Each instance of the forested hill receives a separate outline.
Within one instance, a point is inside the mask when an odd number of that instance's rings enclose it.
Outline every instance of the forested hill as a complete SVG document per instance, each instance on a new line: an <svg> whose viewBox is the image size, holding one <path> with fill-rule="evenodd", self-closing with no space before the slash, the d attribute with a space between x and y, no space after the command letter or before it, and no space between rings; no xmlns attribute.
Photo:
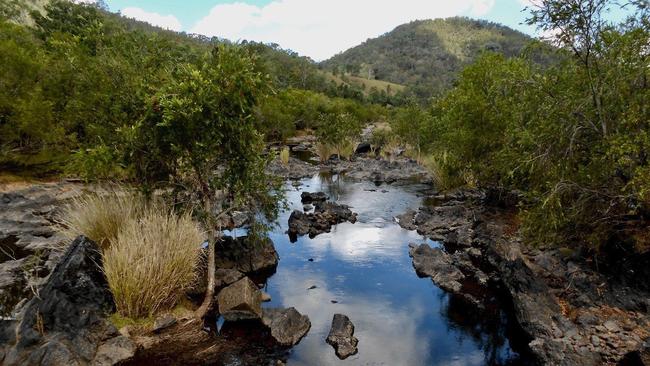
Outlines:
<svg viewBox="0 0 650 366"><path fill-rule="evenodd" d="M417 21L402 25L392 31L377 38L371 39L322 63L324 67L336 73L345 73L409 86L411 91L420 97L426 97L432 94L449 88L463 67L469 64L484 50L499 52L509 57L518 55L531 40L528 36L505 26L485 21L457 17L453 18Z"/></svg>

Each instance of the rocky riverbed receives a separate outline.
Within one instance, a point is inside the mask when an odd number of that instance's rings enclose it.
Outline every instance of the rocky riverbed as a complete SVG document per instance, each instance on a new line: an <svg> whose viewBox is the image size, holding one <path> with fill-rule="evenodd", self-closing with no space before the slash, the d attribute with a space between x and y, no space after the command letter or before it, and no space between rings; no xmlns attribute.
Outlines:
<svg viewBox="0 0 650 366"><path fill-rule="evenodd" d="M197 324L190 314L166 314L148 328L117 329L105 318L114 306L101 273L87 266L88 261L98 262L90 241L80 238L72 245L54 229L56 214L69 199L85 192L101 189L76 183L63 182L33 185L0 192L0 326L0 359L5 364L146 364L154 359L160 364L282 364L288 360L289 350L306 336L311 348L313 327L329 329L331 317L310 319L298 303L278 307L274 292L272 307L261 306L262 301L272 300L265 290L281 259L276 247L277 239L253 242L244 237L224 238L219 245L217 288L221 300L217 305L222 317L230 320L217 326L214 317L205 324ZM396 219L402 228L419 233L402 244L412 259L413 273L427 278L471 311L493 317L492 307L505 302L517 326L523 346L540 365L650 364L650 294L600 273L578 257L553 248L539 249L526 247L519 238L512 210L495 206L493 197L485 192L467 191L435 196L432 187L423 186L417 194L427 196L420 205L403 207L386 200L385 210L399 210ZM407 158L385 161L362 153L349 162L332 160L320 165L306 159L291 158L288 164L272 163L268 171L313 194L288 218L288 235L293 231L295 241L301 235L320 236L340 225L342 234L354 232L346 222L361 220L360 235L370 235L387 224L355 205L351 208L337 201L337 192L314 192L305 178L317 176L330 177L344 176L347 182L360 182L361 191L380 196L399 186L432 182L425 170ZM355 358L357 341L346 322L338 321L331 343L340 350L343 336L346 346L339 356ZM368 359L363 347L372 347L372 341L363 342L368 323L361 320L358 360ZM207 284L199 282L188 294L188 299L199 299ZM328 305L346 307L345 300L329 294ZM228 219L233 228L244 224L235 214ZM320 293L320 283L303 290ZM320 259L315 254L304 263L318 263ZM297 149L309 152L308 142ZM319 343L324 343L326 334L320 334ZM81 293L92 293L98 296L77 296ZM403 358L403 364L416 364Z"/></svg>

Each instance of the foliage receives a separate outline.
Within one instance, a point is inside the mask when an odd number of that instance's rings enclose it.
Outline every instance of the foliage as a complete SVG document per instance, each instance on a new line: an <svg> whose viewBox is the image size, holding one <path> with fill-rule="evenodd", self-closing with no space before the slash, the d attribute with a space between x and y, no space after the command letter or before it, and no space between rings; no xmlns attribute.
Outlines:
<svg viewBox="0 0 650 366"><path fill-rule="evenodd" d="M349 151L349 145L352 145L358 138L362 128L361 123L352 115L348 113L328 113L320 115L320 125L316 133L319 143L325 146L331 146L336 152L339 157L344 156L348 158L352 155Z"/></svg>
<svg viewBox="0 0 650 366"><path fill-rule="evenodd" d="M141 216L126 221L111 246L104 251L104 269L119 315L131 318L140 318L150 316L162 311L172 309L187 290L195 283L200 255L200 245L203 241L204 237L189 213L178 215L162 207L155 206L150 206Z"/></svg>
<svg viewBox="0 0 650 366"><path fill-rule="evenodd" d="M369 40L322 63L327 69L350 73L364 78L381 80L408 86L407 93L421 100L426 100L451 88L459 72L484 51L498 52L510 57L517 56L530 40L526 35L503 26L493 23L465 18L450 18L444 19L417 21L402 25L380 37Z"/></svg>
<svg viewBox="0 0 650 366"><path fill-rule="evenodd" d="M527 198L522 207L523 229L529 240L538 244L557 244L574 243L597 253L615 244L625 250L648 251L647 214L650 208L648 180L650 170L646 153L650 147L647 133L650 121L648 75L650 68L647 45L650 39L650 25L647 7L640 6L631 18L616 26L604 22L603 12L613 4L603 0L582 0L568 1L544 0L534 13L531 23L538 24L542 30L556 29L557 63L543 69L528 57L508 58L495 54L484 54L462 72L455 88L434 102L428 112L420 112L433 134L424 149L434 156L424 160L443 189L458 185L494 186L522 191ZM398 129L400 138L407 138L409 129ZM403 121L419 121L415 112Z"/></svg>

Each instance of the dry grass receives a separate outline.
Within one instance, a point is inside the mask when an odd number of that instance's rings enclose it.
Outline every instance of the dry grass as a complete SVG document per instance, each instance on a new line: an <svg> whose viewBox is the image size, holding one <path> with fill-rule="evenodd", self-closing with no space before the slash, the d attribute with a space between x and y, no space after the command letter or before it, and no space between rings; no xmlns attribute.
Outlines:
<svg viewBox="0 0 650 366"><path fill-rule="evenodd" d="M316 146L316 152L319 157L320 161L320 162L324 162L328 161L330 157L336 153L335 149L329 145L327 144L318 143Z"/></svg>
<svg viewBox="0 0 650 366"><path fill-rule="evenodd" d="M144 209L144 201L132 193L120 188L111 190L106 194L94 193L75 198L66 206L58 220L61 225L61 231L67 237L72 239L80 235L84 235L98 243L102 250L106 250L116 238L121 228L128 222L135 221Z"/></svg>
<svg viewBox="0 0 650 366"><path fill-rule="evenodd" d="M354 155L355 149L357 145L356 143L350 140L347 140L339 144L337 151L338 150L339 157L348 160L350 160L353 155Z"/></svg>
<svg viewBox="0 0 650 366"><path fill-rule="evenodd" d="M289 161L290 153L290 151L288 147L283 147L279 155L281 163L284 165L288 165Z"/></svg>
<svg viewBox="0 0 650 366"><path fill-rule="evenodd" d="M116 239L104 253L104 269L120 315L132 318L142 318L174 307L184 292L194 284L196 277L196 271L200 258L200 245L205 237L189 213L179 215L159 205L154 205L145 210L140 219L127 221L118 233Z"/></svg>

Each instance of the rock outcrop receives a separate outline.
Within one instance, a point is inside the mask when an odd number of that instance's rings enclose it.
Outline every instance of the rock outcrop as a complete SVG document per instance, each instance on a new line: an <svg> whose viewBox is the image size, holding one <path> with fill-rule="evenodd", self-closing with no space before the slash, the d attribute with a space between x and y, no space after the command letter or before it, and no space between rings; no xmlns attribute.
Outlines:
<svg viewBox="0 0 650 366"><path fill-rule="evenodd" d="M413 259L413 265L419 276L427 276L431 278L433 282L443 289L450 292L456 293L460 292L465 275L453 264L452 257L439 248L432 248L426 244L422 244L418 246L412 245L410 249L410 255Z"/></svg>
<svg viewBox="0 0 650 366"><path fill-rule="evenodd" d="M523 332L533 356L543 365L586 365L615 364L628 354L632 357L650 335L650 317L647 311L650 307L642 300L650 298L641 291L623 286L562 255L560 250L525 248L513 228L512 212L503 209L503 205L491 206L493 197L477 191L466 191L428 199L433 205L398 216L398 222L403 227L442 242L446 250L436 249L421 245L410 248L414 266L419 274L428 276L443 289L458 295L480 308L486 300L485 294L494 289L507 294L507 300L511 301L515 319Z"/></svg>
<svg viewBox="0 0 650 366"><path fill-rule="evenodd" d="M77 365L91 364L113 365L134 355L135 347L131 341L120 336L117 330L104 317L115 310L114 301L101 267L102 259L97 245L84 237L79 237L70 246L59 263L55 267L47 282L38 292L39 296L31 299L16 319L2 324L7 327L3 333L3 344L7 345L4 351L3 365Z"/></svg>
<svg viewBox="0 0 650 366"><path fill-rule="evenodd" d="M262 322L271 330L272 337L282 346L293 346L299 343L302 338L307 334L311 327L311 323L308 317L299 313L294 307L286 309L281 308L267 309L263 310Z"/></svg>
<svg viewBox="0 0 650 366"><path fill-rule="evenodd" d="M327 338L326 342L334 347L337 356L343 360L358 352L357 346L358 344L358 339L354 335L354 325L346 315L340 314L335 314L333 318L331 328Z"/></svg>
<svg viewBox="0 0 650 366"><path fill-rule="evenodd" d="M309 234L309 237L312 238L324 232L329 232L334 225L344 222L356 223L357 214L351 211L349 206L328 202L315 202L314 212L306 213L298 210L294 210L289 217L289 226L288 233L292 241L296 241L297 237Z"/></svg>

